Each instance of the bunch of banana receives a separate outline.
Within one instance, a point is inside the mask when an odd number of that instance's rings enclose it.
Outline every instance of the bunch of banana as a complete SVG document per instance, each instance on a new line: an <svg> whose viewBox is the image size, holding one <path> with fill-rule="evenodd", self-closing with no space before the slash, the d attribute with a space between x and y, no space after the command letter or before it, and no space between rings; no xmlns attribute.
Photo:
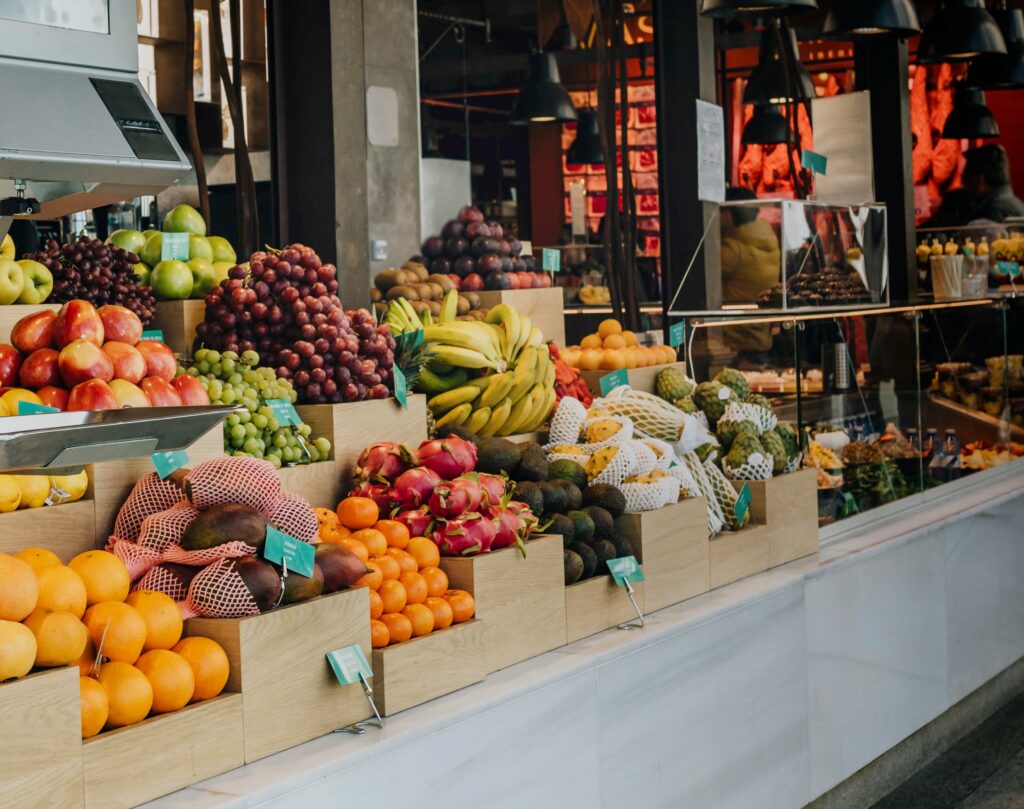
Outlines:
<svg viewBox="0 0 1024 809"><path fill-rule="evenodd" d="M438 425L457 424L485 437L536 431L547 419L555 403L555 369L541 333L528 319L504 303L492 308L485 322L453 321L426 327L424 333L427 361L420 376L418 389L429 395L428 405Z"/></svg>
<svg viewBox="0 0 1024 809"><path fill-rule="evenodd" d="M406 298L397 298L389 302L383 321L389 326L394 336L416 331L435 324L435 319L429 311L425 310L418 314ZM450 290L443 299L437 322L444 323L454 321L457 315L458 293L454 290Z"/></svg>

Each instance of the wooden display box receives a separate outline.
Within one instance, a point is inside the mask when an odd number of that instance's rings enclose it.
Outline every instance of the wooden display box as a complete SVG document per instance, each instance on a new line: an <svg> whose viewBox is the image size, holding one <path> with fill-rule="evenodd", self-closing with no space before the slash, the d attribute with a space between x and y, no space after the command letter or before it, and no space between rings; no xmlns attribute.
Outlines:
<svg viewBox="0 0 1024 809"><path fill-rule="evenodd" d="M506 303L515 309L522 315L529 317L532 324L540 329L546 342L553 342L560 347L565 347L564 299L561 287L496 291L483 291L478 293L480 298L482 308L489 309L501 303Z"/></svg>
<svg viewBox="0 0 1024 809"><path fill-rule="evenodd" d="M183 300L181 301L162 301L157 303L155 316L149 330L163 330L164 342L177 354L186 357L191 357L197 326L205 319L205 300Z"/></svg>
<svg viewBox="0 0 1024 809"><path fill-rule="evenodd" d="M381 715L388 716L445 695L484 680L487 674L485 646L484 621L473 619L466 622L391 646L372 651L374 701Z"/></svg>
<svg viewBox="0 0 1024 809"><path fill-rule="evenodd" d="M11 343L11 333L15 324L24 317L46 310L57 312L61 309L62 304L52 304L44 303L35 305L13 304L0 306L0 343Z"/></svg>
<svg viewBox="0 0 1024 809"><path fill-rule="evenodd" d="M223 694L218 697L191 705L179 711L149 718L138 724L102 733L82 742L82 752L86 809L127 809L243 765L243 721L241 694Z"/></svg>
<svg viewBox="0 0 1024 809"><path fill-rule="evenodd" d="M596 577L565 587L564 592L566 608L566 642L570 643L638 618L630 601L625 588L617 586L610 575ZM642 612L646 612L645 601L645 583L634 583L634 597Z"/></svg>
<svg viewBox="0 0 1024 809"><path fill-rule="evenodd" d="M631 369L627 371L630 387L634 390L649 393L656 393L656 381L658 373L667 368L676 368L685 373L685 363L680 362ZM607 370L580 370L581 376L593 395L598 398L601 394L600 379L614 371Z"/></svg>
<svg viewBox="0 0 1024 809"><path fill-rule="evenodd" d="M768 526L752 524L737 532L724 532L710 540L710 587L714 589L757 574L766 571L768 567L770 530Z"/></svg>
<svg viewBox="0 0 1024 809"><path fill-rule="evenodd" d="M20 809L81 808L83 804L83 781L79 671L76 666L44 671L0 685L0 790L2 805Z"/></svg>
<svg viewBox="0 0 1024 809"><path fill-rule="evenodd" d="M706 592L710 589L710 552L706 513L706 501L702 498L693 498L650 512L622 514L616 521L616 530L630 541L637 560L642 564L646 579L644 583L644 604L646 612L652 612Z"/></svg>
<svg viewBox="0 0 1024 809"><path fill-rule="evenodd" d="M347 488L347 479L340 474L337 463L332 459L327 461L289 467L283 467L277 471L284 490L301 496L313 507L321 506L334 510Z"/></svg>
<svg viewBox="0 0 1024 809"><path fill-rule="evenodd" d="M482 619L485 650L485 670L490 673L564 645L566 634L566 607L564 593L563 545L561 535L538 537L527 542L525 559L517 548L513 547L473 557L443 558L440 566L448 576L450 587L466 590L473 594L476 604L476 617Z"/></svg>
<svg viewBox="0 0 1024 809"><path fill-rule="evenodd" d="M79 501L33 509L22 509L0 515L0 552L12 554L28 546L43 546L55 553L65 562L82 552L97 548L96 524L96 505L92 495L91 490Z"/></svg>
<svg viewBox="0 0 1024 809"><path fill-rule="evenodd" d="M371 712L363 690L357 686L340 687L325 656L330 651L357 644L370 654L369 599L366 588L350 589L243 619L193 618L186 623L186 635L211 637L224 647L232 664L227 689L241 693L244 737L244 761L248 763L321 736L367 718Z"/></svg>
<svg viewBox="0 0 1024 809"><path fill-rule="evenodd" d="M748 481L752 496L750 508L752 522L766 525L769 530L768 553L768 568L775 567L817 552L819 547L816 469L803 469L793 473L781 475L766 481ZM742 488L743 482L733 482L737 489Z"/></svg>

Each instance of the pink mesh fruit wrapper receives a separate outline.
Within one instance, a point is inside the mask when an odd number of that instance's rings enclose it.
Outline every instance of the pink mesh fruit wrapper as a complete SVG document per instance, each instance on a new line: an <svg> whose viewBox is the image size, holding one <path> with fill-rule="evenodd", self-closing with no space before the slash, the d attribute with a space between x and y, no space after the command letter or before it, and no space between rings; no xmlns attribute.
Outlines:
<svg viewBox="0 0 1024 809"><path fill-rule="evenodd" d="M161 561L161 553L157 550L140 546L134 542L120 539L115 536L110 536L105 549L122 561L128 572L131 580L135 581L144 575Z"/></svg>
<svg viewBox="0 0 1024 809"><path fill-rule="evenodd" d="M137 482L119 511L114 526L114 535L123 540L137 541L144 520L151 515L165 510L185 499L185 492L178 476L172 476L162 481L156 473L152 472L145 475Z"/></svg>
<svg viewBox="0 0 1024 809"><path fill-rule="evenodd" d="M150 591L161 592L176 601L183 601L186 597L191 579L184 580L180 573L165 565L158 565L147 572L132 588L133 592L142 591Z"/></svg>
<svg viewBox="0 0 1024 809"><path fill-rule="evenodd" d="M316 544L319 539L319 523L315 512L306 500L300 496L289 492L283 492L276 506L270 511L263 514L277 529L294 538L309 544Z"/></svg>
<svg viewBox="0 0 1024 809"><path fill-rule="evenodd" d="M203 567L216 562L255 555L256 549L241 541L229 542L212 548L200 550L186 550L176 543L171 544L161 551L110 536L106 549L124 563L132 581L137 581L162 562L170 562L198 567Z"/></svg>
<svg viewBox="0 0 1024 809"><path fill-rule="evenodd" d="M162 511L150 515L143 522L138 535L137 544L143 547L162 552L170 545L179 543L187 527L201 513L185 501L181 501Z"/></svg>
<svg viewBox="0 0 1024 809"><path fill-rule="evenodd" d="M244 504L267 515L273 510L281 496L281 483L273 466L268 462L249 457L233 456L211 460L199 464L186 476L186 487L190 501L195 508L202 511L212 506L233 503Z"/></svg>
<svg viewBox="0 0 1024 809"><path fill-rule="evenodd" d="M178 603L184 619L195 617L241 618L259 614L259 608L245 584L234 568L234 563L230 560L222 560L207 567L196 576L191 585L185 600Z"/></svg>

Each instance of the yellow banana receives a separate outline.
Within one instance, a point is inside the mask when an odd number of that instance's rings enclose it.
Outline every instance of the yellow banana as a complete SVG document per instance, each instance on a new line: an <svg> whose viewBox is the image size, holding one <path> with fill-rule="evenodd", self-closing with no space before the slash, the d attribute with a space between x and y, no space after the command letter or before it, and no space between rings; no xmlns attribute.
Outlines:
<svg viewBox="0 0 1024 809"><path fill-rule="evenodd" d="M543 394L538 401L538 406L531 414L525 425L520 428L522 432L533 432L538 430L546 422L552 411L555 402L556 396L554 388L543 388Z"/></svg>
<svg viewBox="0 0 1024 809"><path fill-rule="evenodd" d="M436 421L436 427L441 427L448 424L457 425L461 425L469 418L472 413L472 404L466 403L450 410L442 417Z"/></svg>
<svg viewBox="0 0 1024 809"><path fill-rule="evenodd" d="M544 380L540 380L545 387L548 388L554 389L556 374L556 370L553 364L549 364Z"/></svg>
<svg viewBox="0 0 1024 809"><path fill-rule="evenodd" d="M452 366L470 369L478 369L491 368L497 370L503 370L499 361L476 350L468 348L441 344L433 344L428 348L427 353L428 358L435 359Z"/></svg>
<svg viewBox="0 0 1024 809"><path fill-rule="evenodd" d="M507 353L506 360L515 357L515 349L520 339L521 326L519 313L513 308L507 304L502 303L492 307L485 319L485 323L502 326L506 334Z"/></svg>
<svg viewBox="0 0 1024 809"><path fill-rule="evenodd" d="M520 317L519 327L520 325L520 331L515 345L512 349L512 356L515 357L521 353L526 345L529 336L533 327L529 317L524 315Z"/></svg>
<svg viewBox="0 0 1024 809"><path fill-rule="evenodd" d="M549 368L553 368L553 363L551 360L549 351L544 348L536 348L536 363L534 371L534 381L540 383L544 382L549 372Z"/></svg>
<svg viewBox="0 0 1024 809"><path fill-rule="evenodd" d="M499 406L492 408L489 420L486 425L477 432L482 437L491 437L498 431L507 420L511 412L513 404L511 400L506 398Z"/></svg>
<svg viewBox="0 0 1024 809"><path fill-rule="evenodd" d="M457 315L458 293L455 289L450 289L444 297L440 311L439 320L442 324L454 321Z"/></svg>
<svg viewBox="0 0 1024 809"><path fill-rule="evenodd" d="M529 353L525 352L521 355L515 369L513 386L508 395L514 404L524 397L536 381L534 375L537 359L536 349L530 349Z"/></svg>
<svg viewBox="0 0 1024 809"><path fill-rule="evenodd" d="M519 432L520 425L525 423L532 411L536 406L536 399L533 392L541 390L539 385L535 385L528 395L523 396L519 401L514 404L512 411L508 419L497 434L501 436L511 435Z"/></svg>
<svg viewBox="0 0 1024 809"><path fill-rule="evenodd" d="M432 413L436 415L442 414L463 404L472 402L480 396L482 390L475 386L465 385L440 394L430 399L427 404Z"/></svg>
<svg viewBox="0 0 1024 809"><path fill-rule="evenodd" d="M541 347L544 343L544 339L543 334L538 327L534 326L531 331L526 342L527 345L535 347Z"/></svg>
<svg viewBox="0 0 1024 809"><path fill-rule="evenodd" d="M490 383L481 396L478 405L480 407L492 407L506 398L512 389L514 382L514 372L507 371L501 374L496 374L489 377Z"/></svg>
<svg viewBox="0 0 1024 809"><path fill-rule="evenodd" d="M477 322L456 321L444 324L429 326L424 329L424 340L433 345L440 345L458 347L474 350L497 361L501 359L500 347L497 336L491 328Z"/></svg>
<svg viewBox="0 0 1024 809"><path fill-rule="evenodd" d="M483 407L473 411L472 415L468 418L463 426L472 432L479 434L489 421L493 410L489 407Z"/></svg>

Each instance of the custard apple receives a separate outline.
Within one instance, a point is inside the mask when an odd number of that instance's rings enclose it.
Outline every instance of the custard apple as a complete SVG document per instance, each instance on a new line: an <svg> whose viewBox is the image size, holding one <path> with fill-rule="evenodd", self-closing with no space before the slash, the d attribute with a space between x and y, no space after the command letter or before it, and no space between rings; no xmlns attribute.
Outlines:
<svg viewBox="0 0 1024 809"><path fill-rule="evenodd" d="M679 368L669 367L660 371L656 378L656 389L659 396L666 401L675 402L680 399L690 396L695 386Z"/></svg>
<svg viewBox="0 0 1024 809"><path fill-rule="evenodd" d="M693 398L698 407L704 412L711 424L717 422L722 416L728 404L739 401L735 392L730 388L717 381L699 383L694 391Z"/></svg>
<svg viewBox="0 0 1024 809"><path fill-rule="evenodd" d="M731 468L737 469L749 463L759 463L761 459L767 456L765 449L755 433L741 432L734 440L731 448L725 460Z"/></svg>
<svg viewBox="0 0 1024 809"><path fill-rule="evenodd" d="M754 393L752 394L748 394L744 399L745 403L758 406L766 410L769 414L773 414L774 410L769 400L764 395Z"/></svg>
<svg viewBox="0 0 1024 809"><path fill-rule="evenodd" d="M796 431L792 424L780 422L773 431L779 435L785 448L788 460L791 461L799 457L801 453L798 436Z"/></svg>
<svg viewBox="0 0 1024 809"><path fill-rule="evenodd" d="M785 471L788 460L788 456L785 444L780 436L775 431L767 431L760 438L761 443L772 459L773 467L773 474L779 474Z"/></svg>
<svg viewBox="0 0 1024 809"><path fill-rule="evenodd" d="M689 397L685 397L675 401L674 404L678 409L685 413L693 415L697 414L700 411L693 399Z"/></svg>
<svg viewBox="0 0 1024 809"><path fill-rule="evenodd" d="M758 428L751 422L747 420L733 421L725 421L723 420L718 423L717 430L717 436L723 448L727 450L731 447L736 437L741 433L745 432L750 433L756 436L758 433Z"/></svg>
<svg viewBox="0 0 1024 809"><path fill-rule="evenodd" d="M705 443L695 448L694 452L702 463L706 462L709 457L717 456L720 449L716 444L710 443Z"/></svg>
<svg viewBox="0 0 1024 809"><path fill-rule="evenodd" d="M741 373L737 370L732 368L725 368L713 379L731 388L740 400L745 400L750 394L750 387L748 383Z"/></svg>

